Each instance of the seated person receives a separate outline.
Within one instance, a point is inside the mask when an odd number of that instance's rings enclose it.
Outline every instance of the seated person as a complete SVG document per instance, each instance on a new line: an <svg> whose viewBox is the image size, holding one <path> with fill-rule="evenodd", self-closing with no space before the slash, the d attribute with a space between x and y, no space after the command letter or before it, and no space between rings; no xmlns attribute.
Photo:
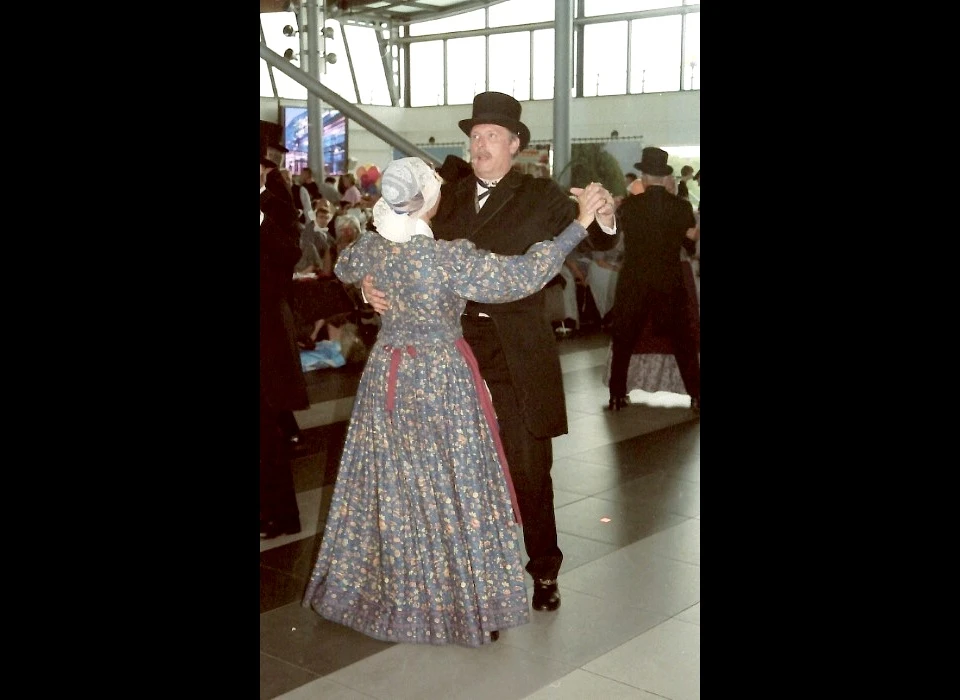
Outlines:
<svg viewBox="0 0 960 700"><path fill-rule="evenodd" d="M317 198L312 201L313 209L308 217L308 221L301 231L300 244L302 255L295 268L295 272L311 272L320 277L331 277L333 273L332 239L328 232L328 225L331 215L331 206L322 198Z"/></svg>
<svg viewBox="0 0 960 700"><path fill-rule="evenodd" d="M358 326L350 321L350 314L342 313L326 319L318 319L310 326L303 325L299 330L297 341L301 351L301 363L305 371L327 367L341 367L348 363L364 362L369 351L360 334Z"/></svg>
<svg viewBox="0 0 960 700"><path fill-rule="evenodd" d="M323 260L319 252L313 243L304 238L303 232L301 232L300 244L301 256L294 268L294 272L295 276L301 275L320 275L324 266Z"/></svg>
<svg viewBox="0 0 960 700"><path fill-rule="evenodd" d="M332 263L336 264L337 253L359 238L363 229L359 218L359 212L354 214L350 212L336 216L335 224L336 237L332 254ZM357 307L364 305L359 285L345 285L344 286Z"/></svg>

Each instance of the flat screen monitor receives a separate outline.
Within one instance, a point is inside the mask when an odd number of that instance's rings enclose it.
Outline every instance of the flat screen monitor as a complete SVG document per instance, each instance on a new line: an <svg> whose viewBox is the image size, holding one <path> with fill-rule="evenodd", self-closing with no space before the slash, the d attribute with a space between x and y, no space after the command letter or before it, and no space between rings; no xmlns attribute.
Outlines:
<svg viewBox="0 0 960 700"><path fill-rule="evenodd" d="M299 174L303 167L307 167L309 163L309 135L308 112L307 107L292 107L288 106L283 108L283 125L284 145L288 150L285 161L287 169L294 175ZM345 174L347 165L347 119L339 110L323 110L322 145L323 162L325 171L323 176ZM315 179L322 181L322 177L315 175Z"/></svg>

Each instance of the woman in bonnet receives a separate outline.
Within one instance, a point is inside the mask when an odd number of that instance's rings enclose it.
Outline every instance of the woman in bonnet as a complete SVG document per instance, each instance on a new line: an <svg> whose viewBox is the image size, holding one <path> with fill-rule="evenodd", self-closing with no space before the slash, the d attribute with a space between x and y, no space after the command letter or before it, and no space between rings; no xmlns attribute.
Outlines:
<svg viewBox="0 0 960 700"><path fill-rule="evenodd" d="M535 244L523 256L500 256L478 249L468 240L435 241L429 223L439 203L441 179L422 159L410 157L393 161L382 171L381 198L373 208L375 231L366 231L338 256L334 274L349 285L372 273L391 301L359 382L320 550L302 602L324 617L383 641L476 647L496 640L501 630L528 623L529 613L512 482L504 459L489 395L461 329L460 315L468 299L496 303L516 300L536 292L557 274L567 254L587 235L586 229L605 200L598 186L571 190L580 204L581 216L554 239Z"/></svg>

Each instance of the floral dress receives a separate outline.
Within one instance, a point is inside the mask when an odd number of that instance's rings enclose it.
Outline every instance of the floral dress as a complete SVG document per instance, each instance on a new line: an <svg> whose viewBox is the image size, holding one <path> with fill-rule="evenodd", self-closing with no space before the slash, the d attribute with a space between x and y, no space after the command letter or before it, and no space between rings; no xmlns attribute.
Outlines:
<svg viewBox="0 0 960 700"><path fill-rule="evenodd" d="M359 382L320 549L302 603L324 617L383 641L476 647L490 642L490 632L529 623L529 610L520 551L519 517L490 399L468 344L463 340L460 317L467 299L490 303L510 302L536 292L558 273L565 257L587 234L575 221L553 240L534 244L524 256L502 256L479 250L469 240L439 241L420 235L400 244L388 241L375 232L366 232L338 257L335 272L342 281L353 285L369 273L391 301Z"/></svg>

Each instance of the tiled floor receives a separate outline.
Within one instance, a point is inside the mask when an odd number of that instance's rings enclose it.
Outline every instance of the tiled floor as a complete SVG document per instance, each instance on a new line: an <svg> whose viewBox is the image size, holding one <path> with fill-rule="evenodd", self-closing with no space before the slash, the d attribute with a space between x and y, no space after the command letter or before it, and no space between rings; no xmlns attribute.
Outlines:
<svg viewBox="0 0 960 700"><path fill-rule="evenodd" d="M497 643L477 649L394 644L377 641L326 620L300 606L300 597L317 549L345 424L341 422L305 430L310 452L295 463L303 533L260 542L260 698L344 700L522 700L698 700L700 696L700 426L686 395L632 391L633 406L615 414L604 410L608 392L602 381L607 354L607 336L598 333L559 340L570 432L554 440L554 478L560 545L565 557L559 579L563 606L556 612L532 612L530 625L504 631Z"/></svg>

